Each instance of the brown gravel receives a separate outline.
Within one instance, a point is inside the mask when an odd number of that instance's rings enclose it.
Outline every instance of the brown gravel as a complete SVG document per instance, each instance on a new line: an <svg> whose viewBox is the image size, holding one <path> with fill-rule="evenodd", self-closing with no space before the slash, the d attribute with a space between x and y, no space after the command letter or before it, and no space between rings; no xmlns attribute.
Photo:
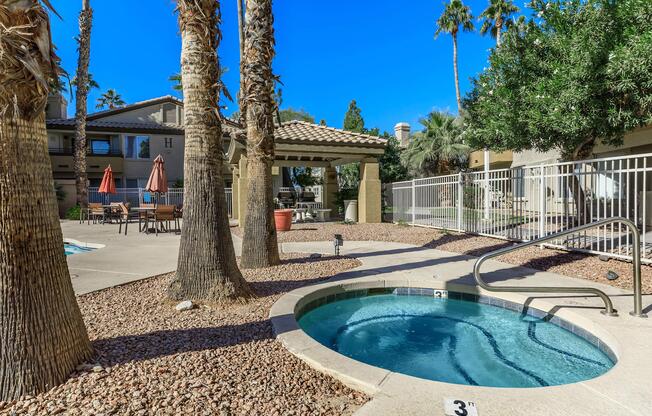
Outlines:
<svg viewBox="0 0 652 416"><path fill-rule="evenodd" d="M272 304L284 293L297 287L315 282L359 265L358 260L342 257L329 257L310 259L303 255L285 256L281 266L243 273L260 297L245 305L205 306L186 312L176 312L173 304L165 300L164 293L172 275L164 275L82 296L78 300L97 356L87 368L74 373L66 383L36 397L28 397L16 402L0 403L0 414L22 414L39 415L52 414L85 415L114 414L155 415L350 415L367 400L366 396L347 388L330 377L316 372L290 353L274 339L267 315Z"/></svg>
<svg viewBox="0 0 652 416"><path fill-rule="evenodd" d="M388 241L412 244L452 252L478 256L493 250L515 244L509 241L487 237L455 233L429 228L404 226L386 223L378 224L345 224L333 222L329 223L313 223L293 224L291 231L279 233L279 242L298 242L332 240L335 233L342 234L345 240L357 241ZM625 289L632 290L632 263L613 259L602 261L595 255L551 249L543 249L531 247L501 256L498 260L508 263L594 281ZM642 265L643 294L652 294L652 266ZM609 270L616 272L621 277L614 281L607 280L606 275ZM237 234L241 234L240 228L231 228Z"/></svg>

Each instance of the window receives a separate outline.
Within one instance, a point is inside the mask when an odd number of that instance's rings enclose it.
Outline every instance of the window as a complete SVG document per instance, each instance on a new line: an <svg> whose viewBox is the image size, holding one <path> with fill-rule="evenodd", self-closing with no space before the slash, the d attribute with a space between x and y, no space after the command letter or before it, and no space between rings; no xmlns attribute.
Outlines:
<svg viewBox="0 0 652 416"><path fill-rule="evenodd" d="M125 158L134 159L150 159L150 140L149 136L125 136Z"/></svg>
<svg viewBox="0 0 652 416"><path fill-rule="evenodd" d="M109 139L91 139L90 144L90 150L91 154L98 155L105 155L110 153L111 144Z"/></svg>
<svg viewBox="0 0 652 416"><path fill-rule="evenodd" d="M126 181L126 188L138 188L138 180L136 179L131 179L127 178Z"/></svg>
<svg viewBox="0 0 652 416"><path fill-rule="evenodd" d="M164 147L167 148L172 148L172 138L166 138L168 137L164 138Z"/></svg>

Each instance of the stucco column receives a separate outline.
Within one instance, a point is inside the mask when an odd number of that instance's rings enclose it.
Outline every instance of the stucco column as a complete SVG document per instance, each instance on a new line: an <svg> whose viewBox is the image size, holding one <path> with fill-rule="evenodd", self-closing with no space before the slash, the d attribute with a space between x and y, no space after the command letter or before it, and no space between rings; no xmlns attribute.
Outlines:
<svg viewBox="0 0 652 416"><path fill-rule="evenodd" d="M379 176L379 166L378 161L374 158L369 158L361 160L360 167L360 182L358 198L358 219L360 223L381 223L381 182Z"/></svg>
<svg viewBox="0 0 652 416"><path fill-rule="evenodd" d="M239 190L238 195L238 218L240 226L244 226L244 221L246 208L247 198L247 160L245 156L242 156L239 161L239 165L238 168L239 172L238 177L238 186Z"/></svg>
<svg viewBox="0 0 652 416"><path fill-rule="evenodd" d="M238 219L239 195L239 166L234 166L236 167L232 167L232 214L231 219Z"/></svg>
<svg viewBox="0 0 652 416"><path fill-rule="evenodd" d="M338 214L336 202L336 195L338 191L337 172L334 167L326 167L323 171L322 201L324 209L331 209L331 215L334 216Z"/></svg>

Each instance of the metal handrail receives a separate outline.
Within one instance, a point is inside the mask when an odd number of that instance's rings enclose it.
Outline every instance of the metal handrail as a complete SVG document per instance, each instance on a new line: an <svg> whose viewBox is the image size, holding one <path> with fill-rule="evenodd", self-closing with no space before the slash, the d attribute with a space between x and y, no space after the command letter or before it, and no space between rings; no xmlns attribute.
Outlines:
<svg viewBox="0 0 652 416"><path fill-rule="evenodd" d="M506 286L492 286L486 283L481 277L480 268L486 260L527 247L541 244L545 242L592 228L612 223L621 223L626 225L633 234L633 261L634 295L634 311L629 314L638 317L648 317L642 311L642 285L641 280L640 233L636 225L631 220L621 217L613 217L586 224L567 230L516 245L491 252L480 257L475 263L473 273L478 286L488 291L499 292L530 292L553 293L591 293L600 297L605 304L605 310L601 313L611 316L617 316L610 298L606 293L598 289L589 287L528 287Z"/></svg>

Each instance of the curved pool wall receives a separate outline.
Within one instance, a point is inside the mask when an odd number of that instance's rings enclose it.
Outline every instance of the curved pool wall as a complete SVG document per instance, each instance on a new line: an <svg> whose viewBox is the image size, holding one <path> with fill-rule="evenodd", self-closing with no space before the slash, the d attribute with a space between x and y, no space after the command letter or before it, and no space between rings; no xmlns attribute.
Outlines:
<svg viewBox="0 0 652 416"><path fill-rule="evenodd" d="M90 252L104 247L106 246L102 244L82 242L77 240L68 238L64 238L64 250L66 256L77 254L85 253Z"/></svg>
<svg viewBox="0 0 652 416"><path fill-rule="evenodd" d="M516 315L511 318L526 321L528 341L534 342L550 356L560 360L586 364L585 372L579 372L560 379L559 375L544 377L539 376L515 359L504 356L491 332L484 329L482 321L470 322L462 316L448 317L444 314L426 317L412 316L415 325L434 325L438 322L442 330L448 325L467 327L464 332L475 332L494 354L491 358L514 373L520 373L513 383L492 380L492 374L466 371L460 363L460 359L464 360L464 344L461 348L456 336L448 336L443 347L445 362L452 370L449 375L443 368L438 375L432 376L437 368L433 366L428 370L429 363L419 365L407 362L404 366L399 357L384 363L381 355L365 357L365 352L360 353L355 342L340 341L342 345L333 345L333 333L326 338L303 328L307 332L323 345L350 358L389 370L435 381L492 387L542 387L572 383L596 377L608 371L617 361L617 356L613 349L598 337L575 323L538 309L495 297L457 291L445 292L452 304L483 305L478 307L487 308L491 306L504 309L498 313ZM302 317L318 308L340 301L378 296L399 295L399 298L419 296L416 300L438 297L443 291L428 288L386 287L349 290L341 286L338 291L320 296L318 291L296 303L295 318L303 327ZM556 344L555 334L562 340L566 331L581 339L579 344L588 343L585 350L576 348L567 350ZM363 331L355 336L371 336L380 337L382 330L377 333ZM392 317L381 317L385 322L377 322L392 329ZM395 356L402 354L399 348L393 352ZM542 339L541 334L547 334L548 339ZM372 322L373 318L368 316L366 322ZM468 341L472 335L464 335ZM503 339L510 335L502 333ZM430 322L419 322L426 319ZM439 360L444 364L441 355ZM400 331L399 327L393 329Z"/></svg>

